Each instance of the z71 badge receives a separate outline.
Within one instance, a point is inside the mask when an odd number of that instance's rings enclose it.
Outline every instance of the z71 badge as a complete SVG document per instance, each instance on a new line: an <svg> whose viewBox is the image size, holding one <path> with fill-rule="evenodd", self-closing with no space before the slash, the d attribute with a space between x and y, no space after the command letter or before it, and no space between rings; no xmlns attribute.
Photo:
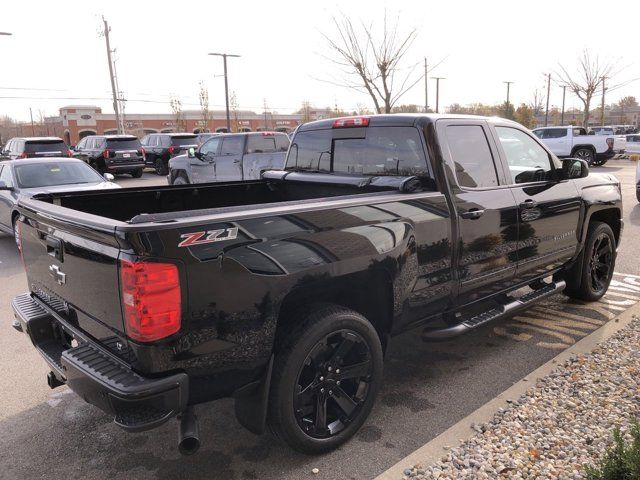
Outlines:
<svg viewBox="0 0 640 480"><path fill-rule="evenodd" d="M181 235L184 240L179 243L177 247L186 247L236 239L238 232L238 227L234 227L230 228L195 232Z"/></svg>

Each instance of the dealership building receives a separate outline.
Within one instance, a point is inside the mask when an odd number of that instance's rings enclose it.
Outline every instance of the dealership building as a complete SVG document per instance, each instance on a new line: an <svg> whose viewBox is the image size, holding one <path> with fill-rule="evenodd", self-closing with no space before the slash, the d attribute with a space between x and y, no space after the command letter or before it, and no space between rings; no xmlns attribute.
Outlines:
<svg viewBox="0 0 640 480"><path fill-rule="evenodd" d="M125 113L124 118L124 125L126 133L141 137L150 133L168 133L182 131L197 133L202 132L227 132L226 112L222 110L210 111L206 121L201 110L181 111L179 120L173 113L159 114L145 114ZM71 105L60 108L60 117L48 117L47 122L55 132L63 138L70 145L74 145L82 138L88 135L111 134L117 133L117 125L115 113L103 113L101 107L82 105ZM230 112L231 122L231 130L235 132L272 131L291 132L303 122L303 114L257 113L243 110ZM312 119L321 119L329 115L325 110L312 111Z"/></svg>

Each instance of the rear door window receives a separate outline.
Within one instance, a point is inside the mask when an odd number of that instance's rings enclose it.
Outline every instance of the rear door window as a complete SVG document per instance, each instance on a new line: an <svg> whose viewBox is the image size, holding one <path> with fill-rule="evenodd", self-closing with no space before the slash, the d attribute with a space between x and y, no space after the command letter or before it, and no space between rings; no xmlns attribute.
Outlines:
<svg viewBox="0 0 640 480"><path fill-rule="evenodd" d="M447 125L446 130L446 136L452 159L454 163L456 177L460 186L470 188L485 188L499 186L498 177L494 161L484 129L481 125Z"/></svg>
<svg viewBox="0 0 640 480"><path fill-rule="evenodd" d="M271 153L276 151L276 140L274 136L270 134L270 136L258 134L259 135L249 135L247 141L247 153Z"/></svg>
<svg viewBox="0 0 640 480"><path fill-rule="evenodd" d="M237 155L242 154L243 147L244 143L244 138L241 136L230 136L226 137L223 137L221 150L220 155Z"/></svg>

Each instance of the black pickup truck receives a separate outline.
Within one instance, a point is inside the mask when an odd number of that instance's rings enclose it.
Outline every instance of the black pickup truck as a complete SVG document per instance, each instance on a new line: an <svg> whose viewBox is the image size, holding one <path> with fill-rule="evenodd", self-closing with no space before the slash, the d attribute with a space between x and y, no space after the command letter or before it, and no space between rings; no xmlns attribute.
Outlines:
<svg viewBox="0 0 640 480"><path fill-rule="evenodd" d="M559 160L521 125L496 118L398 114L324 120L300 126L291 143L284 171L267 171L256 181L138 188L110 191L44 194L19 200L19 239L30 291L14 299L15 328L26 333L52 370L47 379L51 388L64 384L112 416L119 426L131 432L154 428L176 415L180 421L180 452L193 453L199 445L194 405L233 395L238 422L255 433L269 429L295 449L311 454L330 450L348 440L365 422L382 381L383 356L391 336L419 326L425 339L449 338L506 316L558 291L589 302L601 298L610 283L622 229L620 184L613 176L590 174L584 160Z"/></svg>

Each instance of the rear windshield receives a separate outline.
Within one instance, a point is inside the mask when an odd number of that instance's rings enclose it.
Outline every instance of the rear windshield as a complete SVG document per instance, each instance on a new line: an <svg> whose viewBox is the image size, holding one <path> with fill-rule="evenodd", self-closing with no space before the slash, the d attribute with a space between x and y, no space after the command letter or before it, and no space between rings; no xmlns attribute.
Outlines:
<svg viewBox="0 0 640 480"><path fill-rule="evenodd" d="M287 135L248 135L247 153L263 153L282 152L286 152L289 145L289 141Z"/></svg>
<svg viewBox="0 0 640 480"><path fill-rule="evenodd" d="M142 147L139 139L135 137L131 138L107 139L107 148L114 150L136 150Z"/></svg>
<svg viewBox="0 0 640 480"><path fill-rule="evenodd" d="M85 163L79 162L63 162L48 161L41 163L32 163L14 166L17 185L22 188L46 187L51 186L102 182L104 179Z"/></svg>
<svg viewBox="0 0 640 480"><path fill-rule="evenodd" d="M424 175L428 173L426 160L418 129L411 127L369 127L364 129L354 129L354 137L363 137L356 130L360 132L365 131L364 138L333 138L333 130L329 129L325 130L305 131L296 134L289 150L286 165L286 169L310 170L341 173L379 175ZM349 136L342 133L340 137Z"/></svg>
<svg viewBox="0 0 640 480"><path fill-rule="evenodd" d="M173 136L171 137L171 141L173 146L179 146L196 145L198 144L198 140L196 135L192 135L194 136Z"/></svg>
<svg viewBox="0 0 640 480"><path fill-rule="evenodd" d="M25 141L25 152L33 153L40 152L54 152L67 153L68 149L65 143L61 140L40 140L36 141Z"/></svg>

